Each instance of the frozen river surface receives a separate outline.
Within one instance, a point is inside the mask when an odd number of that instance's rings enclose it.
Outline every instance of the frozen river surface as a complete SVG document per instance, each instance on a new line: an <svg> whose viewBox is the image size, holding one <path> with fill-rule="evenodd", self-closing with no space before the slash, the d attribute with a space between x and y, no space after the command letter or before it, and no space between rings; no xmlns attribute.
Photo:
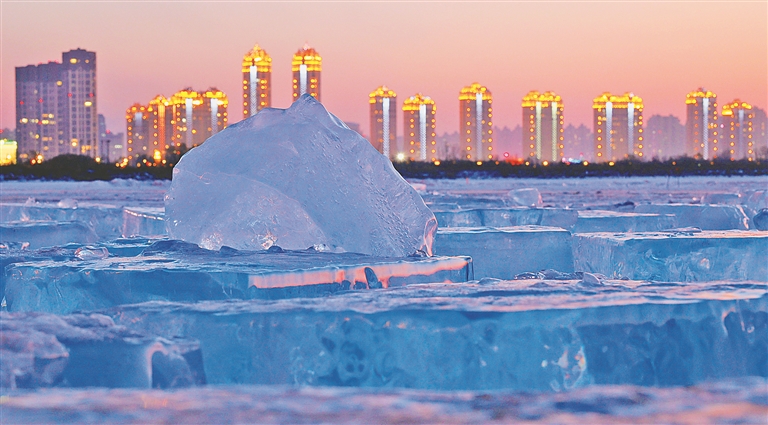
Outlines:
<svg viewBox="0 0 768 425"><path fill-rule="evenodd" d="M649 178L411 180L438 221L433 257L388 257L326 251L322 249L251 251L225 247L212 251L166 237L164 199L169 181L56 182L0 182L0 258L3 300L0 315L0 415L3 423L98 423L407 422L702 423L768 423L768 230L768 179L764 177L657 177Z"/></svg>

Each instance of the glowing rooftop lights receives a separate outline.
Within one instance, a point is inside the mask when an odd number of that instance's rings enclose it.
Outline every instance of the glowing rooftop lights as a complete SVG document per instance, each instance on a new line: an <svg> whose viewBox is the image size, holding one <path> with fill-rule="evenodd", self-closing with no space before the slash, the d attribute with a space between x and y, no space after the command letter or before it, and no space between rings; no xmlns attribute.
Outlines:
<svg viewBox="0 0 768 425"><path fill-rule="evenodd" d="M396 97L396 93L384 85L379 87L375 90L369 94L369 103L374 104L377 98L392 98Z"/></svg>
<svg viewBox="0 0 768 425"><path fill-rule="evenodd" d="M698 98L716 98L717 96L716 94L703 88L699 88L691 92L686 95L686 104L696 104Z"/></svg>
<svg viewBox="0 0 768 425"><path fill-rule="evenodd" d="M722 106L722 116L733 116L735 110L743 109L744 110L750 110L753 108L751 104L742 101L736 98L732 103L726 104Z"/></svg>
<svg viewBox="0 0 768 425"><path fill-rule="evenodd" d="M270 72L271 70L272 59L266 51L261 48L257 43L243 58L243 72L248 72L251 66L256 66L259 72Z"/></svg>
<svg viewBox="0 0 768 425"><path fill-rule="evenodd" d="M301 65L307 65L307 71L321 71L322 63L322 59L318 52L313 48L306 45L294 54L292 62L292 71L295 72L300 70Z"/></svg>
<svg viewBox="0 0 768 425"><path fill-rule="evenodd" d="M604 109L609 101L614 109L624 109L628 108L629 104L632 103L635 110L639 110L643 109L643 99L630 92L628 92L622 95L614 95L608 92L607 91L593 100L593 109Z"/></svg>
<svg viewBox="0 0 768 425"><path fill-rule="evenodd" d="M460 101L464 100L468 100L475 101L477 98L477 94L480 93L482 101L488 100L492 100L492 96L490 91L486 87L481 85L478 83L472 83L472 84L461 89L459 97Z"/></svg>
<svg viewBox="0 0 768 425"><path fill-rule="evenodd" d="M549 104L552 102L556 103L558 107L562 107L562 100L560 96L555 93L551 91L547 91L543 93L536 91L531 91L523 97L522 102L522 107L535 107L537 102L541 102L542 107L549 107Z"/></svg>
<svg viewBox="0 0 768 425"><path fill-rule="evenodd" d="M421 93L417 93L417 94L408 98L404 100L403 107L403 111L418 111L421 105L433 105L436 103L429 96L425 96Z"/></svg>

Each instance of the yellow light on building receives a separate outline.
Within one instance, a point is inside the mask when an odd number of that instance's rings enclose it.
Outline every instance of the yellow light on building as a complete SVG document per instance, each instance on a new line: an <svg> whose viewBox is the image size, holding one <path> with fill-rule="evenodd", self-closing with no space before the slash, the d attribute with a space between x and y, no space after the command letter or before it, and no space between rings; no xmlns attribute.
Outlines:
<svg viewBox="0 0 768 425"><path fill-rule="evenodd" d="M294 54L292 62L293 84L293 99L294 101L304 94L309 94L320 101L320 91L322 64L322 59L318 52L313 48L306 44Z"/></svg>
<svg viewBox="0 0 768 425"><path fill-rule="evenodd" d="M460 134L468 135L464 145L467 160L482 161L494 159L493 139L489 136L492 131L492 93L485 87L476 82L461 89L459 96L459 103L461 118Z"/></svg>
<svg viewBox="0 0 768 425"><path fill-rule="evenodd" d="M272 58L257 44L249 52L245 54L242 64L243 82L243 103L244 119L253 115L262 109L267 107L271 107L271 88Z"/></svg>
<svg viewBox="0 0 768 425"><path fill-rule="evenodd" d="M370 116L370 142L377 150L391 160L394 154L399 149L396 145L396 131L397 127L396 122L397 111L396 102L396 93L385 86L380 86L369 94Z"/></svg>
<svg viewBox="0 0 768 425"><path fill-rule="evenodd" d="M528 138L524 134L522 142L524 147L529 146L525 151L526 156L535 158L539 161L561 161L564 155L562 144L559 143L563 129L563 103L561 97L555 93L550 91L542 93L535 91L531 91L522 98L522 104L523 122L528 122Z"/></svg>
<svg viewBox="0 0 768 425"><path fill-rule="evenodd" d="M642 114L644 107L642 98L630 92L620 95L616 95L606 92L593 99L594 122L593 122L595 138L594 143L596 155L601 161L613 161L635 157L642 157L642 131L643 121Z"/></svg>
<svg viewBox="0 0 768 425"><path fill-rule="evenodd" d="M436 121L435 117L436 111L435 103L433 99L420 93L418 93L405 100L402 108L404 116L404 123L414 130L407 133L404 139L406 144L414 147L412 154L409 159L416 161L429 161L433 162L437 160L439 156L435 137Z"/></svg>

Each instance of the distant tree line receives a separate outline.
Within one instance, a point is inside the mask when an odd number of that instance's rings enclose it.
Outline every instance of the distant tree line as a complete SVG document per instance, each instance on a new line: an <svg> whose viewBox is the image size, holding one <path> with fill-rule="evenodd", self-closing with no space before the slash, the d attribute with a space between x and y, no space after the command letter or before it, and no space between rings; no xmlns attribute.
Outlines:
<svg viewBox="0 0 768 425"><path fill-rule="evenodd" d="M518 162L490 161L479 164L469 161L442 161L438 165L428 162L395 162L394 167L404 178L488 178L509 177L530 178L661 176L751 176L768 175L768 161L726 160L709 161L695 158L683 157L662 161L639 161L631 159L610 163L554 163L546 165L534 163L527 165ZM170 180L172 176L173 164L148 167L118 167L114 164L100 163L89 157L76 155L61 155L36 165L24 164L0 166L0 181L21 180L58 180L85 181L123 179L153 180L158 179Z"/></svg>

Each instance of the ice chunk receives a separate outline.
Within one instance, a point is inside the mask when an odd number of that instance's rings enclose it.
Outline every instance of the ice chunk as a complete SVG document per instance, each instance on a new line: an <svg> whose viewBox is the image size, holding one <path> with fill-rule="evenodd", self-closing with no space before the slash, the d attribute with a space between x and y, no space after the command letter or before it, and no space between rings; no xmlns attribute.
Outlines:
<svg viewBox="0 0 768 425"><path fill-rule="evenodd" d="M123 216L122 237L127 238L138 236L159 237L167 235L164 217L164 208L150 207L126 207L123 211Z"/></svg>
<svg viewBox="0 0 768 425"><path fill-rule="evenodd" d="M65 202L59 202L59 204L27 202L23 203L0 203L0 222L28 221L79 222L91 228L101 240L109 240L120 236L123 223L123 211L121 207L109 204L101 204L86 202L78 202L70 199Z"/></svg>
<svg viewBox="0 0 768 425"><path fill-rule="evenodd" d="M509 204L515 206L540 207L543 205L542 198L537 188L524 188L522 189L511 190L507 195Z"/></svg>
<svg viewBox="0 0 768 425"><path fill-rule="evenodd" d="M682 227L697 227L703 230L747 230L749 227L749 220L741 207L737 205L711 205L689 204L641 204L634 207L634 212L639 213L664 214L674 214L677 218L677 226Z"/></svg>
<svg viewBox="0 0 768 425"><path fill-rule="evenodd" d="M677 227L677 220L675 215L671 214L647 214L596 210L578 211L578 221L571 231L575 233L598 232L638 232L655 231L674 228Z"/></svg>
<svg viewBox="0 0 768 425"><path fill-rule="evenodd" d="M239 249L266 249L275 244L285 249L302 249L321 244L337 250L382 256L408 256L420 250L430 255L436 220L419 195L396 171L390 161L375 150L369 142L347 127L311 96L305 94L287 110L266 108L251 118L230 126L184 156L174 169L171 187L166 197L166 217L169 236L212 249L228 246ZM237 152L233 156L221 152Z"/></svg>
<svg viewBox="0 0 768 425"><path fill-rule="evenodd" d="M39 311L61 314L153 300L189 301L234 299L304 297L322 296L345 290L403 286L407 284L431 282L465 282L473 278L471 260L466 257L421 257L387 258L348 253L341 254L315 251L239 251L229 248L218 251L208 251L191 244L175 241L159 241L144 249L142 256L101 258L97 255L81 259L82 251L68 252L54 260L15 261L8 266L5 293L8 311Z"/></svg>
<svg viewBox="0 0 768 425"><path fill-rule="evenodd" d="M701 199L701 204L713 204L734 205L738 205L742 203L742 195L738 193L706 193Z"/></svg>
<svg viewBox="0 0 768 425"><path fill-rule="evenodd" d="M100 239L93 230L88 226L79 222L10 222L0 224L0 242L28 242L31 249L64 245L68 243L93 243Z"/></svg>
<svg viewBox="0 0 768 425"><path fill-rule="evenodd" d="M215 301L192 304L157 302L117 307L107 313L120 323L150 334L198 339L205 358L205 376L211 384L231 383L421 388L446 390L505 389L532 391L564 390L594 384L629 384L649 386L691 385L722 377L765 376L768 345L768 288L765 283L743 282L684 284L605 280L599 285L585 285L580 281L527 280L510 282L412 285L392 290L350 292L323 298L278 300Z"/></svg>
<svg viewBox="0 0 768 425"><path fill-rule="evenodd" d="M768 281L768 232L744 231L699 231L695 229L681 229L676 232L623 234L613 233L583 233L574 235L575 270L600 273L618 278L643 279L678 282L741 279Z"/></svg>
<svg viewBox="0 0 768 425"><path fill-rule="evenodd" d="M473 258L474 275L477 280L486 277L505 279L512 279L515 275L525 272L534 272L546 269L553 269L563 272L573 271L573 258L571 240L571 234L566 230L559 228L539 226L517 226L496 228L484 227L460 227L439 229L435 238L435 254L440 255L467 255Z"/></svg>
<svg viewBox="0 0 768 425"><path fill-rule="evenodd" d="M434 211L439 227L498 227L536 225L571 229L576 223L578 215L576 210L556 208L535 208L518 207L514 208L481 208L447 211Z"/></svg>
<svg viewBox="0 0 768 425"><path fill-rule="evenodd" d="M2 358L0 365L0 386L7 389L44 387L58 385L80 387L98 386L109 387L163 388L188 386L205 383L201 352L196 342L189 340L178 340L174 342L164 339L145 335L114 324L111 318L97 314L80 314L65 316L31 313L13 314L0 312L0 351Z"/></svg>

